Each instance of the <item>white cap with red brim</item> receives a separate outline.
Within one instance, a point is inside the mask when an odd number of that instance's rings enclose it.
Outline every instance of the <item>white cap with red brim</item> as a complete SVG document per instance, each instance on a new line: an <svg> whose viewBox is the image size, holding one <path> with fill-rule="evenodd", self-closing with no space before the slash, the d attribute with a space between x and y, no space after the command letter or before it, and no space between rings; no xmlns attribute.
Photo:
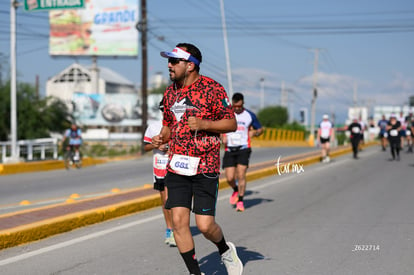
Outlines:
<svg viewBox="0 0 414 275"><path fill-rule="evenodd" d="M192 62L196 65L199 66L201 62L189 53L178 47L175 47L172 52L168 52L166 51L160 52L160 54L162 57L169 58L181 58L188 61Z"/></svg>

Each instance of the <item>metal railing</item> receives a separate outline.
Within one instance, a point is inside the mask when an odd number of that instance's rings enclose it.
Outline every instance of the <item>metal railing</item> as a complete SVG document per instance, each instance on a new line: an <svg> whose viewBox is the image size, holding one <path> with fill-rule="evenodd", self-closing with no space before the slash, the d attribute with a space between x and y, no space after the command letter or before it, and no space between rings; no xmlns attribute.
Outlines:
<svg viewBox="0 0 414 275"><path fill-rule="evenodd" d="M43 139L23 140L19 140L17 143L17 154L18 158L27 161L39 160L54 159L58 159L58 139L54 138L41 138ZM11 156L11 141L7 141L5 142L0 142L0 148L1 146L0 155L0 161L3 163L7 162L7 158Z"/></svg>

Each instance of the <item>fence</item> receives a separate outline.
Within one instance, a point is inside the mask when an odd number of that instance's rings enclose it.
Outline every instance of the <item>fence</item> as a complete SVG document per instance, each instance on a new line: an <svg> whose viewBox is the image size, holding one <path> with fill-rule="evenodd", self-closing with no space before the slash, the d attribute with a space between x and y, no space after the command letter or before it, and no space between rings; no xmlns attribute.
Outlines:
<svg viewBox="0 0 414 275"><path fill-rule="evenodd" d="M25 140L21 140L17 142L17 156L19 159L23 159L27 161L37 160L54 159L58 159L58 139L54 138L42 138L44 139ZM11 141L5 142L0 142L1 151L0 152L0 159L2 163L6 162L11 155Z"/></svg>

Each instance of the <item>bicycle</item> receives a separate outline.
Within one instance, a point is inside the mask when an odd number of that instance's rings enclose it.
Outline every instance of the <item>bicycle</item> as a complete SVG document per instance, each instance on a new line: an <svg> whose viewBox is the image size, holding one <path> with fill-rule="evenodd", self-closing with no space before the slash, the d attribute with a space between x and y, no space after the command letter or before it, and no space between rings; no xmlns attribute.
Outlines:
<svg viewBox="0 0 414 275"><path fill-rule="evenodd" d="M73 146L70 146L70 150L68 150L65 152L64 159L64 164L66 169L68 170L73 166L79 169L82 167L82 160L80 152L78 154L80 155L76 157L76 153Z"/></svg>

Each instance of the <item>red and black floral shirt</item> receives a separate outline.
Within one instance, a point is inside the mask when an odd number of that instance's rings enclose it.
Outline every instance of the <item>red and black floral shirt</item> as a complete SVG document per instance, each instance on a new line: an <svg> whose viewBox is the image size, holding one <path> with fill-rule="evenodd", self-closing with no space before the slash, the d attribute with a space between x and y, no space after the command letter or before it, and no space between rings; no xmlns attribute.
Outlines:
<svg viewBox="0 0 414 275"><path fill-rule="evenodd" d="M219 173L220 169L220 134L206 131L191 131L188 125L188 117L195 116L201 119L214 121L234 118L234 112L230 106L230 102L224 89L221 84L210 78L200 75L199 79L192 84L181 89L175 89L174 83L167 88L164 97L164 114L163 125L169 127L171 133L169 145L171 150L170 161L174 154L186 155L200 158L197 174L206 173ZM169 166L168 171L174 172Z"/></svg>

